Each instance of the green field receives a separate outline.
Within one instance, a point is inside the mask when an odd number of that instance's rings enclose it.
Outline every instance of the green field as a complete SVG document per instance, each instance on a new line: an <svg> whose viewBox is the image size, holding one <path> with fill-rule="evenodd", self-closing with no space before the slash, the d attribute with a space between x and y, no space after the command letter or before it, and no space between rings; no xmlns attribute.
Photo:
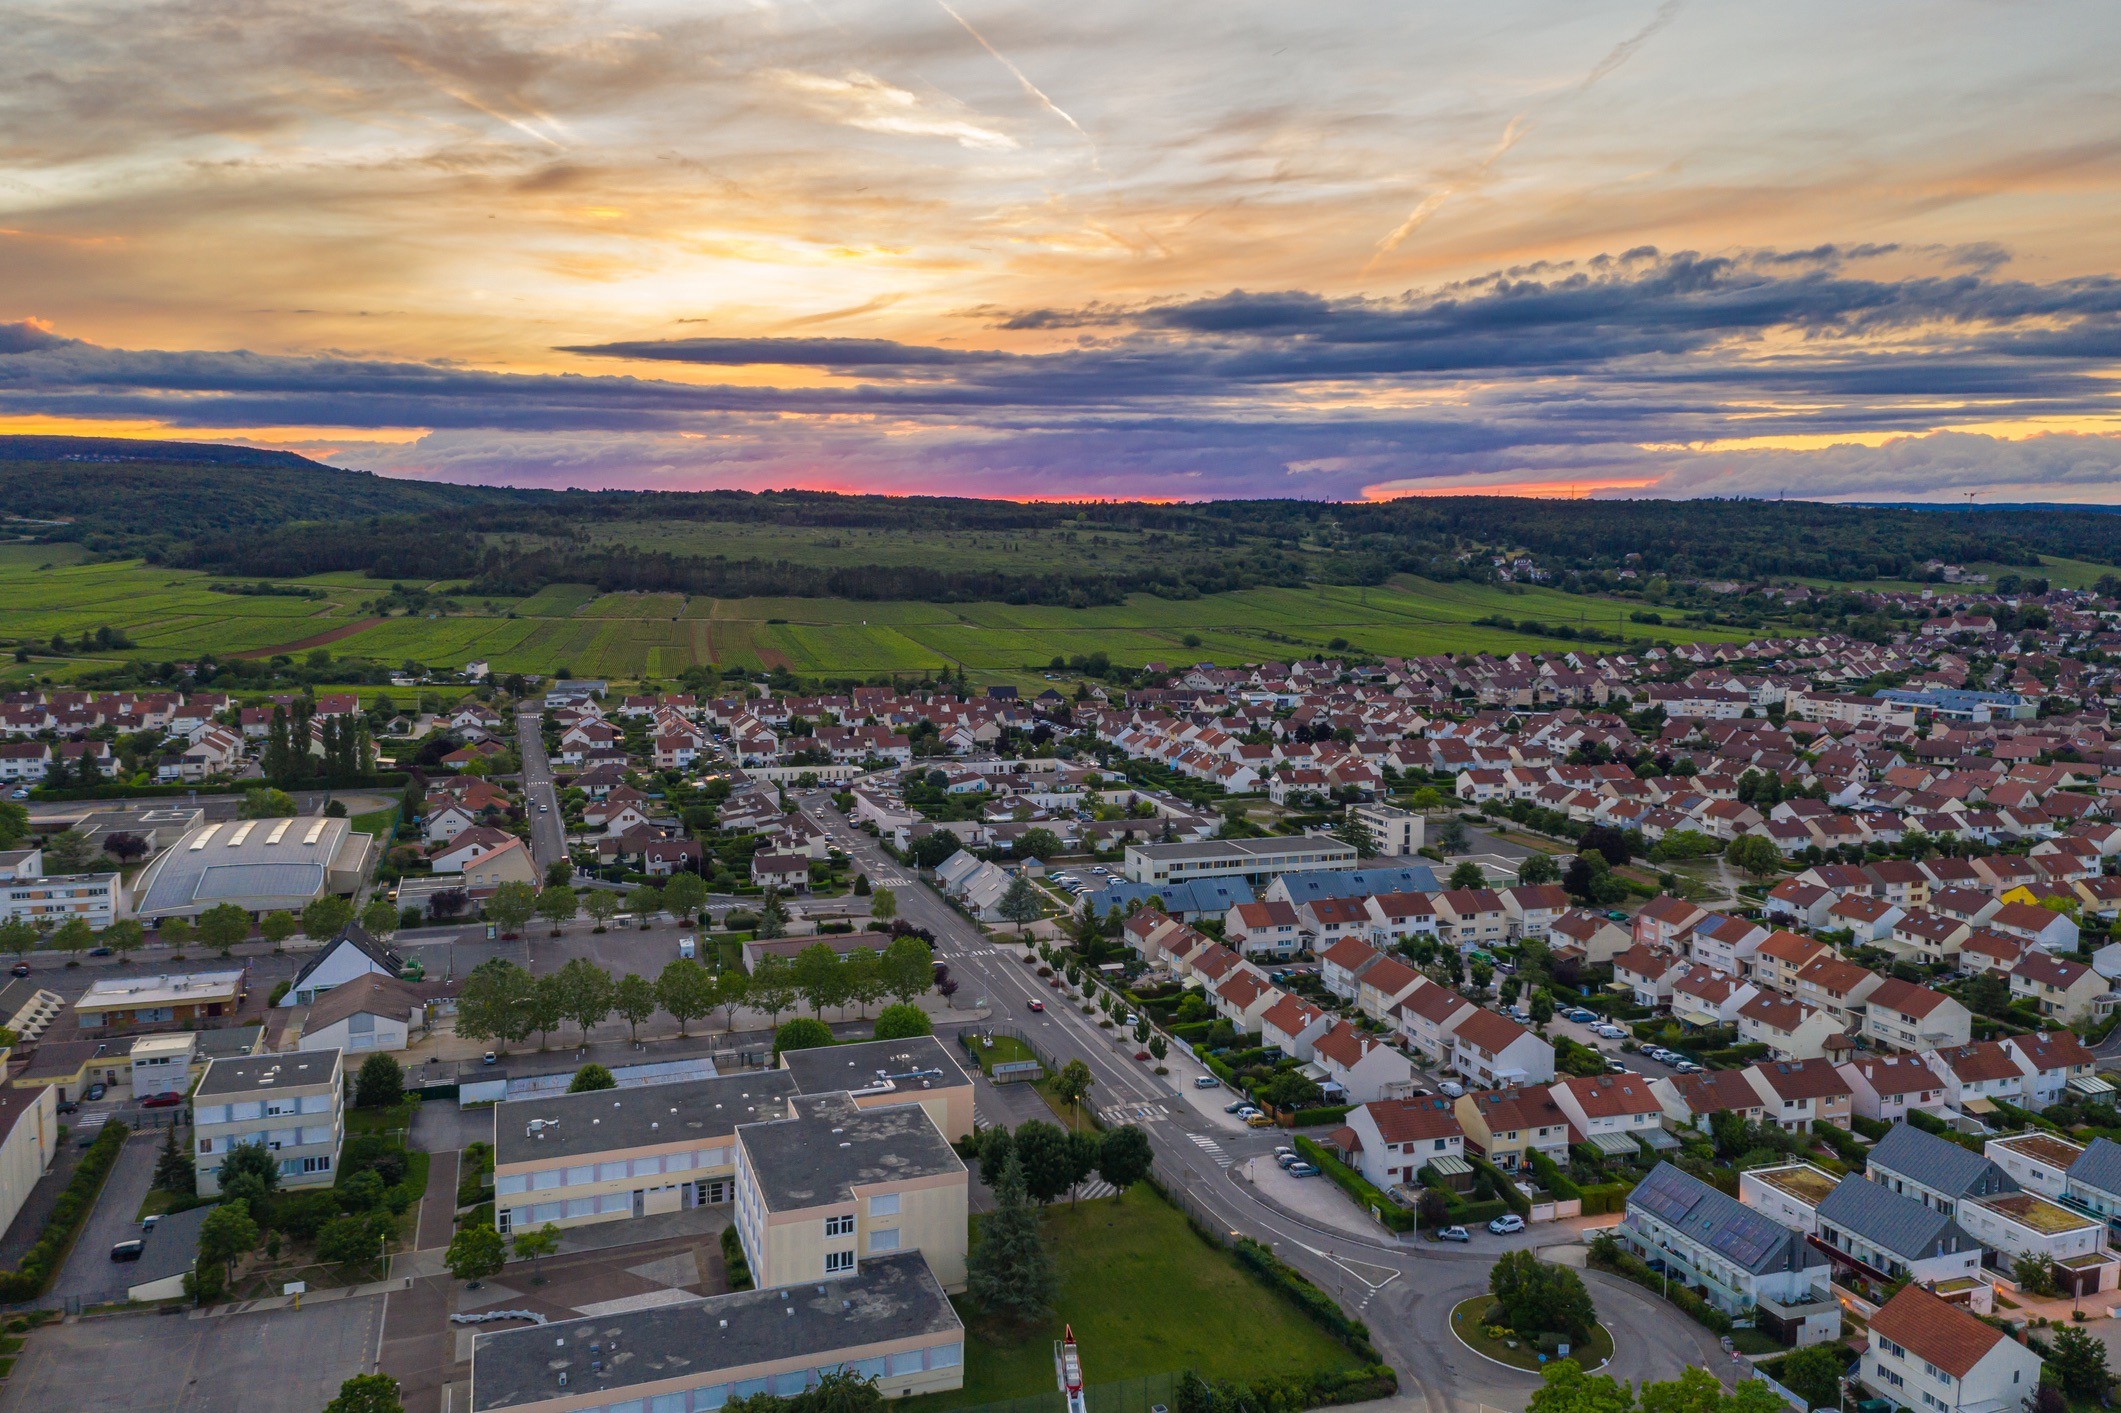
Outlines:
<svg viewBox="0 0 2121 1413"><path fill-rule="evenodd" d="M1212 1379L1248 1380L1271 1374L1295 1379L1314 1372L1352 1369L1359 1362L1332 1337L1190 1229L1180 1213L1148 1189L1138 1187L1122 1199L1055 1205L1045 1213L1045 1239L1059 1269L1059 1299L1050 1319L1030 1330L996 1330L964 1307L969 1333L963 1390L921 1399L918 1408L938 1409L1053 1392L1052 1344L1071 1323L1082 1353L1086 1381L1092 1385L1194 1369Z"/></svg>
<svg viewBox="0 0 2121 1413"><path fill-rule="evenodd" d="M1404 578L1382 587L1264 588L1183 600L1134 595L1123 603L1083 609L1002 604L771 598L713 599L671 594L600 594L588 586L559 584L520 600L460 599L462 613L366 621L361 605L388 586L342 573L286 582L325 590L325 599L220 594L206 575L130 561L82 564L76 546L0 545L0 640L47 646L55 633L70 639L105 626L126 633L138 646L92 656L53 656L7 667L0 680L143 657L159 660L306 650L295 646L337 631L330 654L453 670L481 658L501 672L572 672L617 680L669 677L697 664L789 669L801 675L862 677L960 668L979 681L1037 682L1052 658L1103 653L1116 664L1279 661L1351 648L1388 656L1556 648L1564 642L1474 624L1492 614L1682 641L1742 638L1740 631L1649 628L1627 622L1629 604L1532 587L1484 586Z"/></svg>

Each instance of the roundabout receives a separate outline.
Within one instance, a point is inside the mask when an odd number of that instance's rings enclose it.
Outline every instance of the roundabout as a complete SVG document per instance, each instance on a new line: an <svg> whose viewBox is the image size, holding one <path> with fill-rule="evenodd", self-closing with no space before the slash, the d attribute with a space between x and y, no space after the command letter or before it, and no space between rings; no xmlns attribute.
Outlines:
<svg viewBox="0 0 2121 1413"><path fill-rule="evenodd" d="M1506 1367L1537 1375L1551 1359L1542 1359L1536 1341L1506 1330L1495 1336L1491 1332L1491 1313L1497 1302L1493 1295L1481 1294L1461 1302L1452 1308L1448 1324L1455 1337L1472 1352ZM1613 1356L1614 1340L1603 1324L1595 1326L1589 1338L1564 1356L1576 1361L1589 1374L1603 1369Z"/></svg>

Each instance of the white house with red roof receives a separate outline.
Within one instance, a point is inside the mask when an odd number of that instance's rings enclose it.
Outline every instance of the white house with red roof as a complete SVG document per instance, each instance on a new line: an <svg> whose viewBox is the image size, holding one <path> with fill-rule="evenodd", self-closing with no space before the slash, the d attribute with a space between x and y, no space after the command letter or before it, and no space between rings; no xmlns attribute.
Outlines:
<svg viewBox="0 0 2121 1413"><path fill-rule="evenodd" d="M1865 1351L1850 1374L1863 1389L1897 1407L1926 1409L1930 1413L2019 1413L2032 1407L2040 1386L2043 1360L2001 1330L1917 1284L1908 1283L1869 1319Z"/></svg>
<svg viewBox="0 0 2121 1413"><path fill-rule="evenodd" d="M1481 1088L1509 1088L1550 1081L1555 1073L1553 1045L1512 1019L1490 1010L1476 1008L1458 1019L1451 1031L1453 1042L1451 1068Z"/></svg>
<svg viewBox="0 0 2121 1413"><path fill-rule="evenodd" d="M1227 942L1245 956L1289 957L1300 951L1303 941L1296 909L1286 902L1257 901L1234 904L1224 914L1224 934Z"/></svg>
<svg viewBox="0 0 2121 1413"><path fill-rule="evenodd" d="M1430 984L1422 986L1399 1003L1394 1012L1402 1040L1436 1066L1448 1063L1453 1053L1455 1027L1462 1018L1479 1009L1452 988Z"/></svg>
<svg viewBox="0 0 2121 1413"><path fill-rule="evenodd" d="M1312 1060L1315 1041L1333 1027L1335 1017L1295 995L1280 993L1278 998L1260 1016L1262 1044L1278 1048L1285 1055L1303 1063Z"/></svg>
<svg viewBox="0 0 2121 1413"><path fill-rule="evenodd" d="M1890 1123L1903 1121L1912 1110L1926 1112L1942 1117L1950 1110L1945 1083L1922 1057L1911 1055L1868 1055L1839 1064L1836 1069L1851 1091L1853 1112L1866 1119Z"/></svg>
<svg viewBox="0 0 2121 1413"><path fill-rule="evenodd" d="M2096 1057L2073 1032L2057 1030L2048 1033L2013 1036L2006 1041L2026 1078L2026 1107L2043 1110L2062 1098L2072 1080L2093 1078L2096 1072Z"/></svg>
<svg viewBox="0 0 2121 1413"><path fill-rule="evenodd" d="M1374 1185L1386 1191L1396 1185L1417 1185L1420 1168L1439 1158L1464 1158L1464 1133L1448 1098L1430 1097L1382 1100L1364 1104L1350 1113L1346 1122L1353 1139L1351 1154L1359 1171Z"/></svg>
<svg viewBox="0 0 2121 1413"><path fill-rule="evenodd" d="M1343 1101L1358 1104L1405 1096L1415 1083L1414 1069L1404 1053L1376 1037L1361 1033L1343 1019L1314 1041L1312 1065L1306 1071L1324 1085L1338 1090Z"/></svg>

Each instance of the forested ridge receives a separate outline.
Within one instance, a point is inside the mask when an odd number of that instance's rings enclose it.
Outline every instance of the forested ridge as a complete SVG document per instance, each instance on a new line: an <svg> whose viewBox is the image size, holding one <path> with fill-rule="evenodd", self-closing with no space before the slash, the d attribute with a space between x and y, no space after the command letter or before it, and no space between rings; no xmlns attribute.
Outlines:
<svg viewBox="0 0 2121 1413"><path fill-rule="evenodd" d="M851 495L815 491L585 492L462 486L393 479L251 448L90 438L0 437L0 490L21 534L81 542L92 551L240 576L291 577L326 571L366 571L380 578L466 578L478 592L525 595L553 582L730 597L767 596L1098 604L1138 591L1182 597L1264 585L1373 584L1402 571L1438 578L1487 577L1494 554L1527 552L1550 574L1621 570L1702 579L1919 577L1927 561L2035 565L2042 553L2121 564L2121 517L2072 508L2013 507L1970 511L1753 501L1553 501L1471 496L1354 504L1269 500L1154 505L1129 502L1040 503ZM813 562L799 556L745 557L625 544L629 521L664 533L696 523L702 547L714 544L714 526L766 526L830 532L856 530L909 545L937 535L1028 536L967 564ZM1135 548L1089 563L1065 543L1076 534L1139 537Z"/></svg>

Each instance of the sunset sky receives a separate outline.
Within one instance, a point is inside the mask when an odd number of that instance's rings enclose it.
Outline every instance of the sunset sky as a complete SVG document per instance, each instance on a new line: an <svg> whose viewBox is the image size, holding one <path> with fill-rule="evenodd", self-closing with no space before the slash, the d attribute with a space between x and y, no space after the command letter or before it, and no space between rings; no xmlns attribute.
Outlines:
<svg viewBox="0 0 2121 1413"><path fill-rule="evenodd" d="M1219 3L781 0L360 0L29 0L9 8L0 56L0 430L245 441L402 476L554 486L821 488L1014 496L1359 498L1489 488L1536 494L2121 501L2121 4L1997 0Z"/></svg>

